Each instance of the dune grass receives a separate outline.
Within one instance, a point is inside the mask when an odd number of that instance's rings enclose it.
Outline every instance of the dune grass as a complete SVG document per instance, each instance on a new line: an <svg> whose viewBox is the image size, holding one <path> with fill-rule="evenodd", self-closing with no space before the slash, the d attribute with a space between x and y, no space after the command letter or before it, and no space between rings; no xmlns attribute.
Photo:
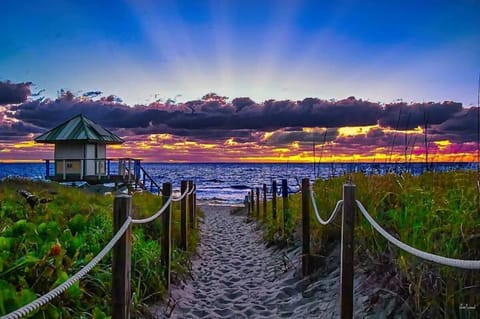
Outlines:
<svg viewBox="0 0 480 319"><path fill-rule="evenodd" d="M379 224L393 235L409 245L422 250L447 257L480 260L480 220L476 172L454 171L441 173L428 172L420 176L390 174L366 176L359 173L331 179L315 181L313 188L318 208L323 218L327 218L342 195L342 184L351 180L356 186L356 197ZM459 308L462 303L478 307L480 303L479 287L480 271L457 269L422 261L392 246L372 228L358 211L355 231L356 261L372 271L384 271L386 276L394 275L398 280L396 292L406 303L415 318L459 318ZM277 198L277 223L272 221L271 202L268 206L267 218L262 218L262 222L265 226L265 239L272 241L282 239L298 239L301 234L301 194L297 194L289 196L289 212L292 220L282 235L281 219L282 205L281 198ZM311 240L314 253L323 254L330 243L340 241L340 215L330 226L321 226L311 214Z"/></svg>
<svg viewBox="0 0 480 319"><path fill-rule="evenodd" d="M96 255L112 237L112 221L113 197L99 195L53 183L37 182L24 179L8 179L0 182L0 315L13 311L52 289L78 271ZM106 318L111 312L111 252L86 277L34 314L37 318L79 318L83 317ZM132 276L133 308L135 313L141 314L147 305L159 299L165 292L160 261L161 246L159 242L162 236L160 220L141 225L132 225L133 242L132 251ZM133 194L133 218L149 217L162 206L162 198L148 193ZM195 248L198 238L196 232L190 235L190 252L182 252L173 245L172 270L179 276L183 276L187 273L189 256ZM179 238L179 203L173 203L173 235L177 243ZM45 201L32 207L17 191L27 190Z"/></svg>

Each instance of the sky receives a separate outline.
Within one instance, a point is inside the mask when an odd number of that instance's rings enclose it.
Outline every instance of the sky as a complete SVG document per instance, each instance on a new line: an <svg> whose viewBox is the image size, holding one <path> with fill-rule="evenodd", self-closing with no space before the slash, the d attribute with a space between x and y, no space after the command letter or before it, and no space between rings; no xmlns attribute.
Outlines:
<svg viewBox="0 0 480 319"><path fill-rule="evenodd" d="M169 1L120 0L114 1L3 1L0 28L0 161L34 161L53 157L52 146L34 143L32 138L81 113L125 139L124 145L107 148L109 157L129 156L151 161L196 162L239 162L384 161L424 161L427 153L429 161L474 161L477 153L477 97L480 68L480 0L436 1L316 1L302 0L253 1L247 0Z"/></svg>

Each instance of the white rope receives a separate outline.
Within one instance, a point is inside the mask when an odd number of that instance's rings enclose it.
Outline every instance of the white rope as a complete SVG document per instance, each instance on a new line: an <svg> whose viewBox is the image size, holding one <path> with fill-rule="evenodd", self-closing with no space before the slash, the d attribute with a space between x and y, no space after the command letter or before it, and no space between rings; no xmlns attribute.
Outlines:
<svg viewBox="0 0 480 319"><path fill-rule="evenodd" d="M131 223L138 224L147 223L152 221L159 217L171 203L173 201L179 201L187 195L191 195L195 191L196 187L195 185L189 192L188 187L181 196L177 198L169 197L168 199L159 211L150 217L143 219L133 219L129 216L122 226L105 247L100 251L98 255L91 260L87 265L59 286L49 292L26 305L0 318L1 319L18 319L23 317L36 310L61 294L87 274L92 268L96 266L111 249L125 232Z"/></svg>
<svg viewBox="0 0 480 319"><path fill-rule="evenodd" d="M196 185L193 185L192 191L191 189L188 194L189 195L193 194L196 190Z"/></svg>
<svg viewBox="0 0 480 319"><path fill-rule="evenodd" d="M401 249L417 257L443 265L448 266L459 268L468 269L480 269L480 260L467 260L455 259L436 255L426 252L420 250L410 246L402 242L394 237L381 227L368 213L360 201L357 200L356 202L360 210L369 223L386 239L391 243Z"/></svg>
<svg viewBox="0 0 480 319"><path fill-rule="evenodd" d="M172 201L177 202L183 199L189 192L188 187L187 188L182 195L176 198L172 198Z"/></svg>
<svg viewBox="0 0 480 319"><path fill-rule="evenodd" d="M336 205L333 211L330 216L327 220L323 220L319 214L314 195L314 191L310 191L310 195L315 214L316 217L319 223L323 225L326 225L330 224L340 211L341 208L343 203L343 200L341 200L337 201Z"/></svg>
<svg viewBox="0 0 480 319"><path fill-rule="evenodd" d="M131 217L128 217L127 219L118 231L104 248L85 266L79 271L63 283L54 289L33 301L26 305L6 315L1 317L1 319L16 319L21 318L36 310L64 292L83 277L94 267L101 261L106 254L110 251L120 238L126 231L130 225L132 221Z"/></svg>
<svg viewBox="0 0 480 319"><path fill-rule="evenodd" d="M153 215L147 218L141 219L132 219L132 223L137 224L149 223L150 222L154 220L160 216L170 204L172 201L172 197L170 196L166 202L164 204L158 212Z"/></svg>

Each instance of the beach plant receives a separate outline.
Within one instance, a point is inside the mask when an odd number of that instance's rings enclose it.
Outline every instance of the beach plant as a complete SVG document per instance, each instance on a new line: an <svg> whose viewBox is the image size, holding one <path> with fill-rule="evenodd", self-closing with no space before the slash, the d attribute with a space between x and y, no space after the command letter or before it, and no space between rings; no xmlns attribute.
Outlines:
<svg viewBox="0 0 480 319"><path fill-rule="evenodd" d="M56 183L36 182L26 179L4 179L0 183L0 316L17 309L54 288L78 271L96 256L111 238L113 231L112 221L113 197L100 195L76 188L66 187ZM61 295L32 315L35 317L44 318L107 318L111 311L111 253L109 253L91 272ZM161 223L157 220L149 224L141 225L132 225L132 271L133 311L137 316L141 316L147 305L160 299L165 292L160 261L161 250L159 241L162 236ZM162 198L146 193L135 193L133 197L133 213L135 218L141 218L153 215L162 205ZM190 236L190 252L184 254L176 253L172 261L172 269L188 269L187 260L193 252L199 237L194 231ZM27 190L39 198L39 203L32 208L18 192ZM178 206L174 205L174 216L178 215ZM179 270L178 273L184 276L185 272Z"/></svg>
<svg viewBox="0 0 480 319"><path fill-rule="evenodd" d="M356 197L381 226L393 235L409 245L422 250L443 256L461 259L480 259L480 223L478 217L478 206L477 173L470 171L451 171L447 172L426 172L418 177L406 174L367 175L358 172L325 180L316 180L313 186L317 206L322 216L326 219L342 195L342 184L352 181L356 186ZM478 283L480 275L477 271L462 270L423 261L391 245L371 227L359 212L356 217L355 238L357 265L372 272L383 273L385 277L393 273L398 279L396 293L405 302L415 318L461 318L460 305L470 305L478 307L480 300ZM330 243L340 243L340 216L329 226L320 226L311 213L311 241L313 253L325 255L331 247ZM301 237L301 194L290 195L290 211L294 235L298 241ZM265 226L265 237L268 241L279 236L277 228L270 218L261 221ZM271 205L268 205L269 211L267 215L271 214Z"/></svg>

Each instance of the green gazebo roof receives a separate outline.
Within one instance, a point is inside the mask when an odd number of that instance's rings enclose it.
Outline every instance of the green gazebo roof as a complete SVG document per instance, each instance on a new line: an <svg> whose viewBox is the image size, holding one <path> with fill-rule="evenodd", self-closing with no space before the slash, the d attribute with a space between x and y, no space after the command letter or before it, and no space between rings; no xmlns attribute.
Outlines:
<svg viewBox="0 0 480 319"><path fill-rule="evenodd" d="M84 142L100 144L120 144L124 142L122 139L108 130L88 119L81 114L79 114L56 127L38 136L34 140L39 143L48 143L77 142Z"/></svg>

